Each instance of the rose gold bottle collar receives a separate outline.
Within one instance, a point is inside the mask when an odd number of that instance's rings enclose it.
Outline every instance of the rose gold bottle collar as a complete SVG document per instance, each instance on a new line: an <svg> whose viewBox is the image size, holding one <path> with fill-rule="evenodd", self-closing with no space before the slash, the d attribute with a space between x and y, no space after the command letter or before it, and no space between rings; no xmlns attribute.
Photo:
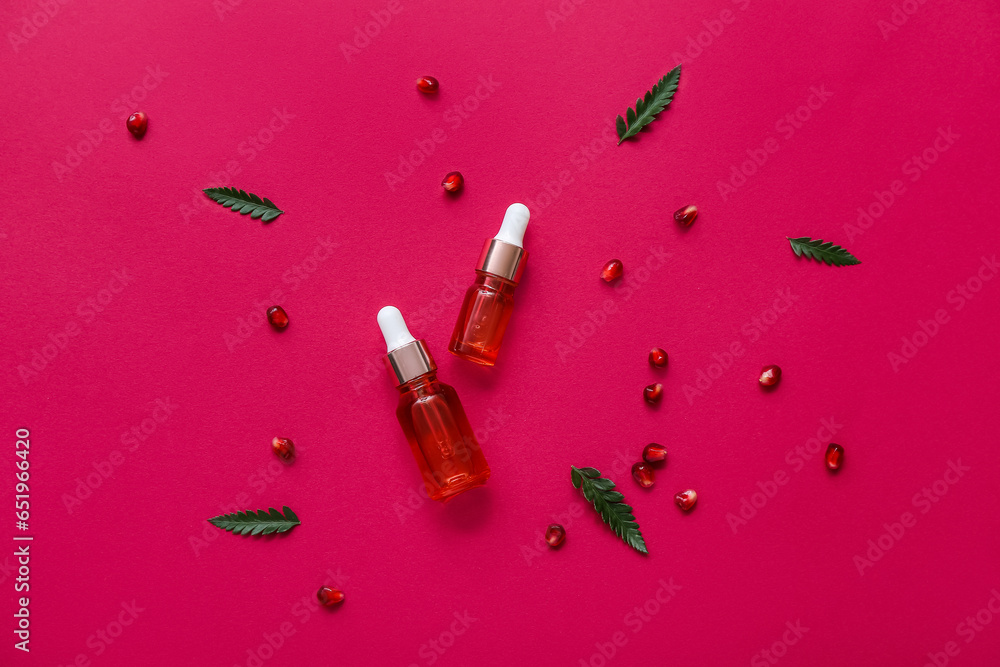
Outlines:
<svg viewBox="0 0 1000 667"><path fill-rule="evenodd" d="M517 284L520 279L527 257L527 252L519 246L494 238L486 241L477 265L477 269L494 275Z"/></svg>
<svg viewBox="0 0 1000 667"><path fill-rule="evenodd" d="M415 340L393 350L386 355L385 360L387 368L396 380L398 386L426 373L436 371L437 367L424 340Z"/></svg>

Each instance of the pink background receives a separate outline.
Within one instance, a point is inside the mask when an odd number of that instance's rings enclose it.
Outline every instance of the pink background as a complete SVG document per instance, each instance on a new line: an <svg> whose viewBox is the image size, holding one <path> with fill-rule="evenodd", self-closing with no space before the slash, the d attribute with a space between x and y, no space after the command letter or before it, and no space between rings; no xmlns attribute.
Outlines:
<svg viewBox="0 0 1000 667"><path fill-rule="evenodd" d="M3 665L320 665L333 664L924 665L934 653L956 665L994 665L1000 658L1000 622L967 626L1000 586L997 480L999 280L987 280L969 300L955 294L997 253L998 6L991 1L908 3L905 23L883 35L893 2L813 3L746 1L481 3L469 6L402 0L391 15L383 2L92 2L42 3L8 0L0 11L3 202L0 225L4 306L0 577ZM396 304L438 358L441 379L457 387L493 470L489 485L443 506L420 499L418 474L395 418L396 393L382 369L375 313ZM476 368L444 351L459 307L450 284L469 285L478 251L513 200L532 204L527 273L497 368ZM569 465L597 467L615 480L633 506L651 554L643 558L614 537L569 484ZM674 104L637 139L616 148L603 128L675 64L675 52L685 64ZM286 537L254 539L222 534L204 520L243 502L254 509L289 504L304 522ZM31 535L31 654L13 650L14 534ZM266 226L204 201L199 189L227 182L272 199L288 213ZM15 429L31 429L31 519L28 533L14 529ZM864 264L837 269L794 258L787 235L824 238L848 247ZM847 451L844 470L831 476L818 456L796 463L826 419ZM647 492L623 470L650 440L666 444L671 458ZM393 190L384 177L439 128L446 138ZM348 596L340 609L318 611L302 604L335 577ZM80 329L35 376L18 372L70 325ZM732 192L718 187L766 144L776 151ZM293 466L278 469L268 444L275 434L293 438L301 454ZM121 464L69 512L65 500L112 457ZM283 334L253 323L271 302L281 302L292 320ZM568 528L561 551L535 550L539 534L556 517ZM602 264L621 258L633 287L612 288L598 279ZM139 143L125 132L123 116L141 107L150 115L149 134ZM765 362L785 369L778 391L764 395L754 380ZM855 227L859 206L875 210L897 179L894 200L867 229ZM445 197L438 183L455 168L467 177L460 197ZM691 202L702 212L690 230L679 229L669 215ZM697 489L699 506L686 516L672 502L675 491ZM344 55L375 12L390 23ZM428 73L442 81L436 98L417 94L413 80ZM669 370L651 370L645 355L656 344L670 352ZM650 409L640 391L654 380L664 383L664 402ZM894 370L889 358L915 337L922 346ZM869 567L857 564L880 538L891 547ZM796 297L786 313L767 313L780 289ZM884 532L907 511L916 521L897 539ZM947 320L928 341L920 331L940 308ZM701 373L716 376L702 395L684 397ZM833 94L816 109L801 111L815 87ZM103 291L121 269L132 278L120 292ZM935 164L912 171L924 149Z"/></svg>

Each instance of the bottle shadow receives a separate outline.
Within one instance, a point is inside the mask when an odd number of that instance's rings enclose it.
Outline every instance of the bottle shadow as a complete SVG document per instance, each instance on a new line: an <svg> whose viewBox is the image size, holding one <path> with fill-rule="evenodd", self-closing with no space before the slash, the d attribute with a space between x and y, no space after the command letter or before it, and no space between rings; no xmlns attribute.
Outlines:
<svg viewBox="0 0 1000 667"><path fill-rule="evenodd" d="M488 486L468 490L449 500L436 514L436 519L442 527L466 534L477 532L485 526L495 510L494 494Z"/></svg>
<svg viewBox="0 0 1000 667"><path fill-rule="evenodd" d="M505 372L496 366L487 366L456 357L452 355L456 362L452 371L463 378L464 384L483 391L493 391Z"/></svg>

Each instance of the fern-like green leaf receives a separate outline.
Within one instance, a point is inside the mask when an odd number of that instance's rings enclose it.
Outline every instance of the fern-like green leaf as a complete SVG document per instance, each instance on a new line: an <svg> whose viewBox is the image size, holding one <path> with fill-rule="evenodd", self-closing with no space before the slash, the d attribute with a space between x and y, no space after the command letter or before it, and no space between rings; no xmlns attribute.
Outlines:
<svg viewBox="0 0 1000 667"><path fill-rule="evenodd" d="M268 198L261 198L254 194L233 188L221 187L217 188L209 188L202 191L214 201L244 215L250 214L251 218L260 219L265 223L271 222L284 212L276 207Z"/></svg>
<svg viewBox="0 0 1000 667"><path fill-rule="evenodd" d="M284 515L273 507L266 510L250 510L221 515L207 519L210 523L222 529L236 534L249 535L265 535L275 533L285 533L301 523L299 519L289 507L283 506Z"/></svg>
<svg viewBox="0 0 1000 667"><path fill-rule="evenodd" d="M642 98L638 98L634 110L628 107L626 115L628 125L626 129L626 120L619 115L616 120L616 127L619 138L618 146L626 139L636 135L641 129L655 119L656 115L670 104L677 88L681 69L681 65L679 64L658 82Z"/></svg>
<svg viewBox="0 0 1000 667"><path fill-rule="evenodd" d="M861 262L845 249L830 242L825 242L820 239L813 240L809 237L802 237L796 238L786 237L790 243L791 247L797 256L802 256L824 262L828 265L843 266L860 264Z"/></svg>
<svg viewBox="0 0 1000 667"><path fill-rule="evenodd" d="M614 490L615 484L609 479L601 477L601 473L592 467L578 468L571 466L571 480L575 488L581 489L584 496L600 514L605 523L624 541L634 549L644 554L648 552L639 528L632 513L632 507L623 503L624 495Z"/></svg>

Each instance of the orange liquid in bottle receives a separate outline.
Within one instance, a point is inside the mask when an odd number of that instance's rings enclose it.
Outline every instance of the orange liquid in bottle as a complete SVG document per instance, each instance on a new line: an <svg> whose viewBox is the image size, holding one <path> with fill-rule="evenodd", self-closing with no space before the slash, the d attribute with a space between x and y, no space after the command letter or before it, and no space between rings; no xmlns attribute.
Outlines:
<svg viewBox="0 0 1000 667"><path fill-rule="evenodd" d="M467 292L448 349L455 355L480 364L490 366L495 364L505 331L513 311L513 296L515 284L498 276L477 270L477 281Z"/></svg>
<svg viewBox="0 0 1000 667"><path fill-rule="evenodd" d="M437 380L436 373L430 372L415 378L399 386L401 396L397 410L397 416L419 467L430 498L437 501L445 501L464 491L484 484L490 476L490 470L455 390L451 386Z"/></svg>

